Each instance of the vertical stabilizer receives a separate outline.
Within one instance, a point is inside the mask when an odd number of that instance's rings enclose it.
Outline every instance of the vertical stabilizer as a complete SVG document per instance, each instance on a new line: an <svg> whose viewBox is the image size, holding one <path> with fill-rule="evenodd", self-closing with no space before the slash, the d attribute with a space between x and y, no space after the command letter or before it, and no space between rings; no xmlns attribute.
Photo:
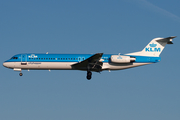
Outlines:
<svg viewBox="0 0 180 120"><path fill-rule="evenodd" d="M173 44L172 41L172 39L176 37L177 36L171 36L173 37L163 38L154 38L142 51L138 52L130 53L125 55L131 55L146 56L151 56L158 57L160 55L164 48L166 44Z"/></svg>

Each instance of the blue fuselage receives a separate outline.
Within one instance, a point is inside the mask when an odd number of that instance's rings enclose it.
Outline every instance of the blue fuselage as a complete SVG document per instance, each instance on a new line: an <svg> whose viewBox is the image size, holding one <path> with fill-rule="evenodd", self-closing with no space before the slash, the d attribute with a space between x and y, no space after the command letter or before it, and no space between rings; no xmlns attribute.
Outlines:
<svg viewBox="0 0 180 120"><path fill-rule="evenodd" d="M92 54L19 54L15 55L10 59L4 62L80 62L92 56ZM160 57L155 57L139 56L132 56L130 57L135 57L136 59L135 63L155 63L160 61ZM102 63L110 63L111 61L111 55L113 54L104 54L101 59L103 59Z"/></svg>

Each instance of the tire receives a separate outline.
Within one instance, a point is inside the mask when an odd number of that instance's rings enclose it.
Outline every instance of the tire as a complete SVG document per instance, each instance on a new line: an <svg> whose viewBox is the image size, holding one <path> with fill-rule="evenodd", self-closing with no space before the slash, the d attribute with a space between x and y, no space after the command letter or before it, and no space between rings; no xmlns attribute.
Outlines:
<svg viewBox="0 0 180 120"><path fill-rule="evenodd" d="M24 74L20 73L18 74L21 76Z"/></svg>
<svg viewBox="0 0 180 120"><path fill-rule="evenodd" d="M91 71L87 71L87 77L85 77L89 80L90 80L92 76L92 72Z"/></svg>
<svg viewBox="0 0 180 120"><path fill-rule="evenodd" d="M91 79L91 76L89 76L85 77L89 80Z"/></svg>

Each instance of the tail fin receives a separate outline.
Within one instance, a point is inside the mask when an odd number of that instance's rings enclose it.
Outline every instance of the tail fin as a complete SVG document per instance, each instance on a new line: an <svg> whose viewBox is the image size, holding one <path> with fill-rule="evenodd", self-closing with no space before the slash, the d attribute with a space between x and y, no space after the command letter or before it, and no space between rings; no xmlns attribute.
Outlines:
<svg viewBox="0 0 180 120"><path fill-rule="evenodd" d="M177 36L171 36L173 37L163 38L154 38L142 51L138 52L130 53L125 55L131 55L146 56L151 56L158 57L160 55L164 48L166 44L173 44L172 41L172 39L176 37Z"/></svg>

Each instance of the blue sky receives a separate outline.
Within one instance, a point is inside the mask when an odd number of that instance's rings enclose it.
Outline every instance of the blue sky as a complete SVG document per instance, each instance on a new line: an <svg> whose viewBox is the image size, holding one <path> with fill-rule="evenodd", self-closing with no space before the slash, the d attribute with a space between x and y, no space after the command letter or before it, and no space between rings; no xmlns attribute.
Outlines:
<svg viewBox="0 0 180 120"><path fill-rule="evenodd" d="M180 120L180 95L179 64L180 58L179 51L180 39L179 41L180 31L180 15L179 0L163 1L165 0L104 0L93 0L89 1L85 0L59 0L38 0L40 1L33 0L29 1L23 0L7 0L0 2L0 51L1 55L0 60L1 65L6 60L16 54L23 53L83 53L97 53L101 52L109 54L127 53L134 52L141 50L154 38L161 37L178 36L174 40L174 45L167 45L161 55L161 62L155 64L119 71L97 73L93 73L93 77L91 81L86 80L86 72L80 71L31 71L23 71L23 77L18 76L19 73L1 66L0 71L0 120L55 120L59 119L68 120L120 120L145 120L167 120L171 119L176 120Z"/></svg>

